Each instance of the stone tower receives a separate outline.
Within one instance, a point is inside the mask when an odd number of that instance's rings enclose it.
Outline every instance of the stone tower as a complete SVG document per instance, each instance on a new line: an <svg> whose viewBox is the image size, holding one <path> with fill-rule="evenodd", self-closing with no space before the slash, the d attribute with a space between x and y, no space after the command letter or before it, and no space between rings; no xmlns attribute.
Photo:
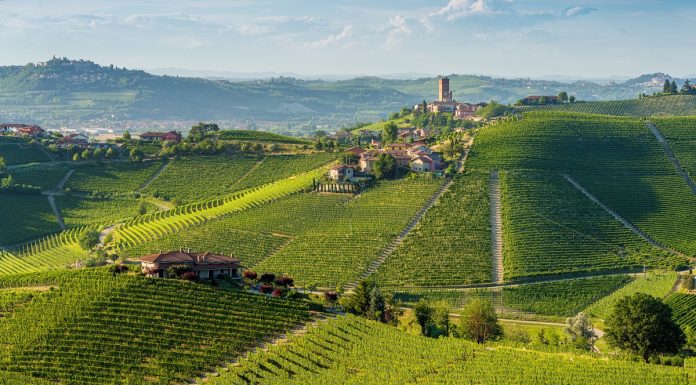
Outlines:
<svg viewBox="0 0 696 385"><path fill-rule="evenodd" d="M438 100L441 102L447 102L452 101L452 92L450 91L449 84L449 78L447 77L440 77L438 81L439 89Z"/></svg>

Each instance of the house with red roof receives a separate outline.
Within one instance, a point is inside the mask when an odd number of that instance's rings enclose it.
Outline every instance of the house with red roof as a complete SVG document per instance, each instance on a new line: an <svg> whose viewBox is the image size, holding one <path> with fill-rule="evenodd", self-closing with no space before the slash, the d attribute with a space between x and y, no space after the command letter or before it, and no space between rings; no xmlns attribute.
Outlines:
<svg viewBox="0 0 696 385"><path fill-rule="evenodd" d="M86 135L80 134L71 134L61 138L56 141L56 144L61 147L67 147L72 146L85 147L89 144L89 139Z"/></svg>
<svg viewBox="0 0 696 385"><path fill-rule="evenodd" d="M12 134L20 136L33 137L35 138L45 136L45 131L40 126L36 125L32 125L12 123L2 123L0 126L0 134Z"/></svg>
<svg viewBox="0 0 696 385"><path fill-rule="evenodd" d="M153 142L166 141L177 143L181 142L182 136L180 132L174 131L167 132L147 132L140 134L140 140L145 141Z"/></svg>
<svg viewBox="0 0 696 385"><path fill-rule="evenodd" d="M241 265L239 259L224 255L207 252L199 253L192 253L188 251L170 251L163 253L161 252L144 256L138 259L141 263L142 272L150 276L164 278L168 277L167 269L172 266L179 265L184 265L189 267L196 275L199 279L212 279L221 276L228 277L237 280L241 280L243 267Z"/></svg>

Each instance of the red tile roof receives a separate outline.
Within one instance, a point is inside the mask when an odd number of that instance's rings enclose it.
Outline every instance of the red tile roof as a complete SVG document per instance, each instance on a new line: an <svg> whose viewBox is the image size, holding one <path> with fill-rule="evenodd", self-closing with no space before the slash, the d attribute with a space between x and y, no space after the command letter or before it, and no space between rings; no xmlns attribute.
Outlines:
<svg viewBox="0 0 696 385"><path fill-rule="evenodd" d="M170 251L165 253L161 253L147 255L137 259L142 262L171 264L184 263L190 263L194 265L227 264L239 264L239 259L228 256L207 252L203 253L192 253L181 251Z"/></svg>

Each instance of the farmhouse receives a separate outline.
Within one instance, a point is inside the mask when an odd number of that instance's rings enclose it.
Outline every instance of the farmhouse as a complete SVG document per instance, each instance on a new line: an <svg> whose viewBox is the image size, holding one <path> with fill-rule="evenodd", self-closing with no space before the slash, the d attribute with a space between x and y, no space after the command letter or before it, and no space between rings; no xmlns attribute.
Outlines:
<svg viewBox="0 0 696 385"><path fill-rule="evenodd" d="M170 141L175 143L179 143L181 141L182 137L181 133L176 131L172 131L168 132L147 132L140 134L140 140L145 141L153 142L162 141Z"/></svg>
<svg viewBox="0 0 696 385"><path fill-rule="evenodd" d="M395 143L387 144L384 149L374 149L361 153L358 166L362 172L369 173L373 171L374 165L379 159L380 154L389 154L394 158L398 167L409 168L415 172L434 171L441 170L444 166L444 161L441 154L434 152L421 141L412 143Z"/></svg>
<svg viewBox="0 0 696 385"><path fill-rule="evenodd" d="M4 123L0 125L0 134L11 134L20 136L35 137L41 137L45 135L45 131L40 126L36 125L32 125L11 123Z"/></svg>
<svg viewBox="0 0 696 385"><path fill-rule="evenodd" d="M207 279L216 278L219 276L226 276L236 280L241 280L242 274L242 267L239 260L235 258L223 255L206 252L204 253L193 253L181 251L168 251L170 252L153 254L144 256L138 259L141 263L142 272L152 276L166 278L168 268L175 265L185 265L190 266L191 270L201 279Z"/></svg>
<svg viewBox="0 0 696 385"><path fill-rule="evenodd" d="M557 104L560 100L558 96L549 96L531 95L533 96L528 96L520 100L520 103L525 105L532 104Z"/></svg>
<svg viewBox="0 0 696 385"><path fill-rule="evenodd" d="M82 134L71 134L61 138L56 141L56 144L61 147L76 146L84 147L88 145L89 138Z"/></svg>
<svg viewBox="0 0 696 385"><path fill-rule="evenodd" d="M365 150L359 147L352 147L344 151L347 153L350 153L354 155L359 156L367 150Z"/></svg>
<svg viewBox="0 0 696 385"><path fill-rule="evenodd" d="M342 181L351 180L354 176L354 170L352 166L341 164L335 165L330 168L329 173L329 178L338 181Z"/></svg>

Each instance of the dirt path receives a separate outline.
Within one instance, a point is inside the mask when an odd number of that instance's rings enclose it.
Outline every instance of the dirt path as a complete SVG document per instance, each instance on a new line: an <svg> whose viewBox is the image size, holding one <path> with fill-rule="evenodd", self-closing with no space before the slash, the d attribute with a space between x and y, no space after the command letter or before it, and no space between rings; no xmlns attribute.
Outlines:
<svg viewBox="0 0 696 385"><path fill-rule="evenodd" d="M104 245L104 241L108 235L112 233L115 229L117 225L112 225L105 228L100 232L99 237L99 241L98 246L103 247Z"/></svg>
<svg viewBox="0 0 696 385"><path fill-rule="evenodd" d="M75 170L74 169L70 169L56 186L55 189L55 191L61 191L64 189L65 185Z"/></svg>
<svg viewBox="0 0 696 385"><path fill-rule="evenodd" d="M136 192L140 192L147 188L150 184L160 176L170 164L170 159L166 159L163 163L143 184L136 189Z"/></svg>
<svg viewBox="0 0 696 385"><path fill-rule="evenodd" d="M368 277L378 269L391 254L395 251L405 238L416 226L427 211L436 203L438 199L452 184L452 180L448 180L433 194L402 231L372 263L368 267L366 271L359 277L358 281L366 279ZM357 286L357 282L353 282L345 285L344 288L347 291L351 291Z"/></svg>
<svg viewBox="0 0 696 385"><path fill-rule="evenodd" d="M489 187L490 201L491 232L492 262L492 281L496 283L502 283L504 279L503 260L502 220L501 198L500 189L500 184L498 171L492 171L490 175Z"/></svg>
<svg viewBox="0 0 696 385"><path fill-rule="evenodd" d="M664 136L654 123L650 122L646 122L646 126L651 130L653 134L661 145L664 151L668 157L675 167L677 172L681 178L685 181L695 195L696 193L696 183L692 180L688 174L683 168Z"/></svg>
<svg viewBox="0 0 696 385"><path fill-rule="evenodd" d="M684 254L676 250L667 247L659 243L627 220L625 219L602 202L598 198L588 191L569 175L563 173L563 177L577 189L611 215L634 233L642 238L647 242L653 246L669 252L684 256Z"/></svg>
<svg viewBox="0 0 696 385"><path fill-rule="evenodd" d="M55 216L56 216L58 224L61 230L66 230L66 227L59 208L58 207L55 201L55 194L48 194L47 197L50 206L53 211Z"/></svg>

